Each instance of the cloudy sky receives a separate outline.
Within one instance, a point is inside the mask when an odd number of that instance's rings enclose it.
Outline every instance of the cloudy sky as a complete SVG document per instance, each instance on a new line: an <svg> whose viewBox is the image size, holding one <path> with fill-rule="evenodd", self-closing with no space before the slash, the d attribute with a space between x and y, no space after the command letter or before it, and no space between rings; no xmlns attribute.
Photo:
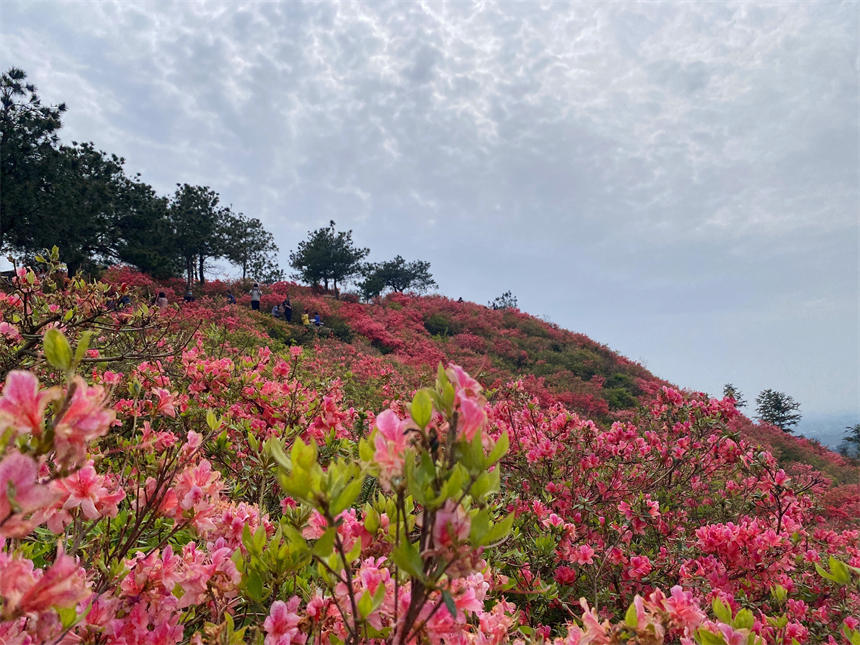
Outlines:
<svg viewBox="0 0 860 645"><path fill-rule="evenodd" d="M23 67L46 100L69 103L63 138L89 141L126 157L128 167L166 194L178 181L210 185L237 210L261 218L277 237L283 263L307 230L334 220L380 260L396 254L430 260L442 294L483 303L511 289L523 309L607 344L677 384L714 393L731 380L750 398L767 386L798 398L807 414L842 413L860 416L858 396L858 179L858 3L632 3L523 1L205 3L43 2L0 3L0 64Z"/></svg>

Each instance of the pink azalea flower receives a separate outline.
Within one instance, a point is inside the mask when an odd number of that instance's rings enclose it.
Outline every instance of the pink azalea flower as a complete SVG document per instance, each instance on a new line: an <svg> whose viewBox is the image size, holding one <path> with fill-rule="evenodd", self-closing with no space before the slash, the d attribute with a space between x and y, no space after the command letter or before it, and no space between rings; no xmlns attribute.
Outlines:
<svg viewBox="0 0 860 645"><path fill-rule="evenodd" d="M300 617L296 612L301 601L297 596L293 596L288 602L276 601L272 604L269 615L264 622L264 629L266 633L264 645L281 645L304 644L307 636L299 630Z"/></svg>
<svg viewBox="0 0 860 645"><path fill-rule="evenodd" d="M67 511L79 507L87 519L96 519L103 516L115 517L118 511L117 504L125 498L125 492L118 488L112 492L107 487L110 483L108 477L100 475L96 472L91 460L80 470L67 477L54 482L54 486L62 495L62 508Z"/></svg>
<svg viewBox="0 0 860 645"><path fill-rule="evenodd" d="M75 560L65 554L61 545L58 549L57 555L54 563L37 577L34 584L21 595L17 609L21 614L45 611L53 607L72 607L81 601L89 597L90 593L84 570L79 566Z"/></svg>
<svg viewBox="0 0 860 645"><path fill-rule="evenodd" d="M105 434L115 419L115 411L105 408L106 394L101 386L88 386L86 382L76 376L73 382L74 391L65 412L60 420L56 423L54 448L59 461L67 465L81 462L85 455L87 442Z"/></svg>
<svg viewBox="0 0 860 645"><path fill-rule="evenodd" d="M437 511L433 532L435 542L437 546L450 547L457 543L461 543L468 538L470 531L470 520L463 508L452 500L448 500L443 507Z"/></svg>
<svg viewBox="0 0 860 645"><path fill-rule="evenodd" d="M573 561L579 564L593 564L594 549L588 545L580 545L574 552L574 559Z"/></svg>
<svg viewBox="0 0 860 645"><path fill-rule="evenodd" d="M389 409L382 412L376 419L377 432L374 441L375 448L374 461L380 468L380 481L384 488L389 489L392 478L402 475L405 453L409 445L406 430L408 422L399 418L394 411Z"/></svg>
<svg viewBox="0 0 860 645"><path fill-rule="evenodd" d="M486 414L483 408L479 403L472 399L458 394L457 399L459 404L458 431L461 437L465 438L467 441L471 441L476 433L480 430L486 420Z"/></svg>
<svg viewBox="0 0 860 645"><path fill-rule="evenodd" d="M58 392L54 387L40 392L37 378L30 372L17 370L9 373L0 398L0 431L11 428L17 433L30 433L37 437L41 436L44 412L49 402L57 398Z"/></svg>
<svg viewBox="0 0 860 645"><path fill-rule="evenodd" d="M175 395L168 391L167 389L157 387L152 390L159 400L155 410L158 413L172 418L176 416L175 405Z"/></svg>
<svg viewBox="0 0 860 645"><path fill-rule="evenodd" d="M46 486L37 483L38 466L31 457L13 451L4 457L0 465L0 537L21 537L27 534L42 521L44 514L38 512L53 503L57 495Z"/></svg>

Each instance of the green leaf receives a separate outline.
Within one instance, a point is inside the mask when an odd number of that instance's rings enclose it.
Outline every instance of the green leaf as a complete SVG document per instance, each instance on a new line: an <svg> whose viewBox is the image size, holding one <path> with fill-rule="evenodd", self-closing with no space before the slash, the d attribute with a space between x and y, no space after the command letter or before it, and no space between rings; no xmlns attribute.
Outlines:
<svg viewBox="0 0 860 645"><path fill-rule="evenodd" d="M291 470L292 465L288 456L287 456L279 439L271 438L264 443L264 448L279 465L284 469Z"/></svg>
<svg viewBox="0 0 860 645"><path fill-rule="evenodd" d="M484 537L481 543L483 545L490 545L498 542L507 537L513 525L514 519L514 514L512 513L507 515L504 519L498 521L491 527L489 531Z"/></svg>
<svg viewBox="0 0 860 645"><path fill-rule="evenodd" d="M781 629L785 627L788 622L787 615L783 614L776 617L766 617L767 623L776 629Z"/></svg>
<svg viewBox="0 0 860 645"><path fill-rule="evenodd" d="M212 409L208 409L206 415L206 421L208 426L213 432L218 430L220 427L222 422L215 413Z"/></svg>
<svg viewBox="0 0 860 645"><path fill-rule="evenodd" d="M632 603L626 612L624 621L627 626L634 630L638 628L638 614L635 605Z"/></svg>
<svg viewBox="0 0 860 645"><path fill-rule="evenodd" d="M784 603L787 597L787 592L786 588L781 585L777 584L770 588L771 595L776 602L780 604Z"/></svg>
<svg viewBox="0 0 860 645"><path fill-rule="evenodd" d="M816 571L818 572L820 576L833 582L838 582L836 577L834 576L821 566L817 563L815 566Z"/></svg>
<svg viewBox="0 0 860 645"><path fill-rule="evenodd" d="M332 516L337 516L344 510L352 505L362 490L363 481L363 477L359 475L348 484L346 486L332 505L331 510Z"/></svg>
<svg viewBox="0 0 860 645"><path fill-rule="evenodd" d="M64 629L68 629L77 622L78 616L75 607L68 607L64 608L57 608L57 613L61 621L61 623Z"/></svg>
<svg viewBox="0 0 860 645"><path fill-rule="evenodd" d="M442 401L447 411L448 410L452 410L455 398L455 390L453 386L450 382L446 382L442 389L441 395Z"/></svg>
<svg viewBox="0 0 860 645"><path fill-rule="evenodd" d="M326 558L332 553L335 539L336 529L335 527L329 527L319 539L315 543L312 548L312 553L321 558Z"/></svg>
<svg viewBox="0 0 860 645"><path fill-rule="evenodd" d="M473 499L479 500L488 493L498 490L500 473L498 468L493 471L482 473L475 482L469 492Z"/></svg>
<svg viewBox="0 0 860 645"><path fill-rule="evenodd" d="M365 619L373 610L372 605L372 597L368 591L364 591L364 592L358 602L357 605L358 612L361 619Z"/></svg>
<svg viewBox="0 0 860 645"><path fill-rule="evenodd" d="M371 435L370 440L362 438L359 442L359 457L362 462L368 463L372 461L375 453L375 449L371 442L378 430L374 430Z"/></svg>
<svg viewBox="0 0 860 645"><path fill-rule="evenodd" d="M851 645L860 645L860 631L855 630L850 628L845 624L843 622L842 629L844 635Z"/></svg>
<svg viewBox="0 0 860 645"><path fill-rule="evenodd" d="M266 544L266 531L264 526L260 526L254 534L253 539L254 546L257 552L261 554Z"/></svg>
<svg viewBox="0 0 860 645"><path fill-rule="evenodd" d="M89 348L91 339L93 335L92 331L87 330L80 334L76 348L74 359L74 366L80 363Z"/></svg>
<svg viewBox="0 0 860 645"><path fill-rule="evenodd" d="M704 628L699 628L696 634L698 642L702 645L726 645L725 639L720 635L714 633Z"/></svg>
<svg viewBox="0 0 860 645"><path fill-rule="evenodd" d="M441 392L446 384L449 384L449 380L447 375L441 362L437 366L437 370L436 387L437 391Z"/></svg>
<svg viewBox="0 0 860 645"><path fill-rule="evenodd" d="M68 341L62 333L55 329L49 329L44 336L44 353L46 358L51 365L56 368L65 371L70 371L72 364L72 351Z"/></svg>
<svg viewBox="0 0 860 645"><path fill-rule="evenodd" d="M386 586L383 584L378 584L376 591L373 596L373 602L372 606L371 613L377 609L382 603L385 597L386 591Z"/></svg>
<svg viewBox="0 0 860 645"><path fill-rule="evenodd" d="M756 621L753 614L748 608L739 610L732 623L735 628L742 629L751 629Z"/></svg>
<svg viewBox="0 0 860 645"><path fill-rule="evenodd" d="M454 600L451 594L447 589L442 589L442 598L449 613L452 618L456 619L457 613L456 605Z"/></svg>
<svg viewBox="0 0 860 645"><path fill-rule="evenodd" d="M426 390L421 389L414 395L410 410L412 418L421 429L425 428L432 418L433 407L431 398Z"/></svg>
<svg viewBox="0 0 860 645"><path fill-rule="evenodd" d="M847 565L841 561L830 555L829 562L831 571L836 582L841 585L846 585L850 583L851 579L851 575Z"/></svg>
<svg viewBox="0 0 860 645"><path fill-rule="evenodd" d="M405 540L393 550L392 555L396 565L413 578L420 580L424 580L424 573L423 568L424 564L416 545Z"/></svg>
<svg viewBox="0 0 860 645"><path fill-rule="evenodd" d="M718 620L726 624L732 625L732 614L731 610L719 597L715 597L712 602L712 607L714 614Z"/></svg>
<svg viewBox="0 0 860 645"><path fill-rule="evenodd" d="M471 517L470 526L470 533L469 538L471 543L476 546L483 544L483 540L490 530L490 518L488 509L481 509Z"/></svg>
<svg viewBox="0 0 860 645"><path fill-rule="evenodd" d="M256 602L262 602L264 598L264 593L263 582L259 572L255 570L251 570L247 575L244 581L245 590L249 598L250 598Z"/></svg>
<svg viewBox="0 0 860 645"><path fill-rule="evenodd" d="M486 459L486 466L488 467L493 465L499 461L508 451L509 447L509 440L508 433L504 432L498 439Z"/></svg>
<svg viewBox="0 0 860 645"><path fill-rule="evenodd" d="M347 552L346 557L348 562L353 562L359 558L361 554L362 544L360 539L356 540L349 552Z"/></svg>

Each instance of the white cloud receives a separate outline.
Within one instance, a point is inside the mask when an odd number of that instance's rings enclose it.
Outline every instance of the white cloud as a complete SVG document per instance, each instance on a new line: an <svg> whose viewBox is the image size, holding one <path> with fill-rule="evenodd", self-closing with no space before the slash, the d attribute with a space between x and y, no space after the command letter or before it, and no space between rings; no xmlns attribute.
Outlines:
<svg viewBox="0 0 860 645"><path fill-rule="evenodd" d="M306 230L335 218L371 246L415 256L431 253L443 288L473 290L481 302L514 284L529 285L557 278L595 293L578 295L617 319L623 306L604 296L625 281L641 285L656 306L672 309L671 294L714 284L738 313L764 307L800 290L801 302L816 302L821 283L840 285L833 297L855 313L841 329L846 343L855 329L858 208L858 3L600 3L480 1L424 2L132 3L117 1L94 3L3 2L0 26L0 60L25 68L47 99L69 102L66 137L88 140L127 157L129 166L166 193L178 180L209 184L238 209L263 219L278 236L284 257ZM536 310L558 310L552 317L575 327L577 306L555 285L529 290ZM489 285L481 274L465 285L457 263L472 263L509 284ZM765 270L759 259L779 257L780 271ZM415 229L422 230L422 246L410 254ZM583 272L594 285L570 280L571 272ZM624 291L635 310L641 295ZM770 277L770 284L754 278L757 270Z"/></svg>

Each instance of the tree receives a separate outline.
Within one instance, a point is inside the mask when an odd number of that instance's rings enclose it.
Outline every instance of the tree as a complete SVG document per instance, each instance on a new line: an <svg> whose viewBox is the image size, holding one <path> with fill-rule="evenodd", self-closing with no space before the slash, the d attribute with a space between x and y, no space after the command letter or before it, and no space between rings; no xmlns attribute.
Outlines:
<svg viewBox="0 0 860 645"><path fill-rule="evenodd" d="M7 239L8 246L26 254L32 254L56 245L62 248L63 257L71 274L82 268L93 268L100 262L107 261L114 257L117 246L115 225L123 205L122 194L126 184L122 158L97 150L92 143L74 143L47 151L41 165L41 187L24 220L26 226L18 227Z"/></svg>
<svg viewBox="0 0 860 645"><path fill-rule="evenodd" d="M278 248L271 233L264 228L262 222L256 218L249 218L240 213L226 218L223 231L224 249L225 257L242 269L242 277L244 281L250 274L254 279L266 282L272 282L282 279L282 271L278 268L276 260Z"/></svg>
<svg viewBox="0 0 860 645"><path fill-rule="evenodd" d="M356 247L352 240L352 231L336 231L334 221L330 221L329 226L309 232L308 239L299 243L297 250L290 254L290 264L297 272L293 277L312 285L319 285L321 281L327 292L331 280L336 297L338 295L338 283L343 283L360 273L362 260L369 254L369 249Z"/></svg>
<svg viewBox="0 0 860 645"><path fill-rule="evenodd" d="M0 75L0 183L0 249L9 246L20 248L24 245L16 234L27 233L32 227L31 217L40 207L45 194L47 172L46 168L54 159L58 142L57 132L61 126L61 118L66 109L65 103L54 106L42 105L35 86L26 82L26 72L14 67Z"/></svg>
<svg viewBox="0 0 860 645"><path fill-rule="evenodd" d="M846 426L847 433L844 435L843 440L839 447L839 452L844 456L852 458L856 458L860 457L860 422L851 426Z"/></svg>
<svg viewBox="0 0 860 645"><path fill-rule="evenodd" d="M387 288L401 293L407 290L415 291L421 293L437 285L430 272L430 262L419 260L407 263L402 256L397 255L394 259L380 263L367 263L362 268L363 280L358 284L365 299L370 299L379 295Z"/></svg>
<svg viewBox="0 0 860 645"><path fill-rule="evenodd" d="M732 383L726 383L723 388L723 393L724 397L731 397L735 402L735 407L739 409L746 406L747 403L742 394Z"/></svg>
<svg viewBox="0 0 860 645"><path fill-rule="evenodd" d="M792 432L791 428L802 418L799 412L800 404L789 395L770 389L765 389L756 397L756 404L757 418L762 422L774 425L788 433Z"/></svg>
<svg viewBox="0 0 860 645"><path fill-rule="evenodd" d="M176 276L183 272L183 264L177 246L177 242L169 216L169 200L156 194L153 188L136 177L132 179L127 178L121 196L123 202L115 224L116 239L114 253L115 259L120 262L130 264L158 279Z"/></svg>
<svg viewBox="0 0 860 645"><path fill-rule="evenodd" d="M517 298L515 297L510 290L497 297L487 305L490 307L497 310L513 309L517 308L518 304Z"/></svg>
<svg viewBox="0 0 860 645"><path fill-rule="evenodd" d="M205 260L210 257L220 257L224 256L221 234L224 228L223 223L230 213L228 209L219 207L220 196L208 187L185 184L177 184L177 189L170 203L169 214L178 253L183 260L188 284L192 283L196 274L200 282L205 282L204 272Z"/></svg>

